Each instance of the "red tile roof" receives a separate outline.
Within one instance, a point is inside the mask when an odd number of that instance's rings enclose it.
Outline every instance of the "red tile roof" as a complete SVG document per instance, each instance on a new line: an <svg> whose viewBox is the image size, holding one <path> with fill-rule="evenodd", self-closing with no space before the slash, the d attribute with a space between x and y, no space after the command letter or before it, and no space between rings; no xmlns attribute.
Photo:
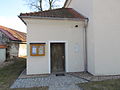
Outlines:
<svg viewBox="0 0 120 90"><path fill-rule="evenodd" d="M20 40L16 38L12 35L12 34L5 30L1 29L0 30L2 32L12 40Z"/></svg>
<svg viewBox="0 0 120 90"><path fill-rule="evenodd" d="M5 45L0 45L0 48L7 48L7 46Z"/></svg>
<svg viewBox="0 0 120 90"><path fill-rule="evenodd" d="M22 16L27 17L28 16L29 17L33 16L42 17L57 18L69 18L67 19L71 18L84 19L85 19L85 17L73 9L71 8L58 8L60 9L56 9L44 11L34 12L26 13L22 13L21 12L20 17L24 17Z"/></svg>
<svg viewBox="0 0 120 90"><path fill-rule="evenodd" d="M11 29L0 25L0 31L1 31L8 36L11 40L15 40L26 41L26 33L21 32L16 30Z"/></svg>

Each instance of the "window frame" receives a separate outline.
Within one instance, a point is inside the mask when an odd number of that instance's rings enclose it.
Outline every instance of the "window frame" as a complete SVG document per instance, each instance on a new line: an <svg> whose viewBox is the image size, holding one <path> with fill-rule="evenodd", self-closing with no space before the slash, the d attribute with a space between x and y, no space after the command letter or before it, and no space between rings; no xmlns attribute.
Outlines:
<svg viewBox="0 0 120 90"><path fill-rule="evenodd" d="M30 43L30 56L45 56L45 43ZM38 47L36 49L36 54L33 54L32 51L32 47L34 46ZM43 54L39 54L39 47L42 46L43 46Z"/></svg>

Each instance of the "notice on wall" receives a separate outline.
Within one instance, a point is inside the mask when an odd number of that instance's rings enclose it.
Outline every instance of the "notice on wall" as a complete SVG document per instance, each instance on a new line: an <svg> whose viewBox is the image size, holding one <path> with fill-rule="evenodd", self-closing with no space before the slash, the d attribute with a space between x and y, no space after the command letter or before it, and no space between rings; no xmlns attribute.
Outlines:
<svg viewBox="0 0 120 90"><path fill-rule="evenodd" d="M30 46L30 55L33 56L45 56L45 44L41 43L31 43Z"/></svg>
<svg viewBox="0 0 120 90"><path fill-rule="evenodd" d="M32 54L37 54L37 47L36 46L32 46Z"/></svg>
<svg viewBox="0 0 120 90"><path fill-rule="evenodd" d="M44 54L44 46L42 45L43 46L39 46L39 54Z"/></svg>

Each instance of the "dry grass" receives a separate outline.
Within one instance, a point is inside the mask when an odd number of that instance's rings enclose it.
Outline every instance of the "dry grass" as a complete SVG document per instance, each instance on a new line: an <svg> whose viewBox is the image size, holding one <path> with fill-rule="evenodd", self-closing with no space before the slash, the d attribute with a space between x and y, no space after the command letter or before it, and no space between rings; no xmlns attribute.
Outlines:
<svg viewBox="0 0 120 90"><path fill-rule="evenodd" d="M83 87L83 90L120 90L120 79L116 79L112 80L100 81L90 82L86 83L78 84L82 89Z"/></svg>
<svg viewBox="0 0 120 90"><path fill-rule="evenodd" d="M16 79L25 68L25 66L26 60L22 58L15 60L14 63L9 65L2 68L0 68L0 90L48 90L48 87L44 87L34 88L29 88L15 89L11 89L9 88Z"/></svg>

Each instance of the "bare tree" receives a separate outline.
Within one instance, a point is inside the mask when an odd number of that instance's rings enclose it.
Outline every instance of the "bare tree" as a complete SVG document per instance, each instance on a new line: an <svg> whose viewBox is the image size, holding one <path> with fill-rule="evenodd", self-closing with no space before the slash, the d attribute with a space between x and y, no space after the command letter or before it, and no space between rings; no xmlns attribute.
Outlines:
<svg viewBox="0 0 120 90"><path fill-rule="evenodd" d="M51 10L53 6L54 5L52 5L54 0L49 0L49 9ZM55 0L55 1L56 1L57 0Z"/></svg>
<svg viewBox="0 0 120 90"><path fill-rule="evenodd" d="M39 0L39 7L40 5L39 10L42 11L43 11L42 4L42 0Z"/></svg>
<svg viewBox="0 0 120 90"><path fill-rule="evenodd" d="M50 10L57 7L61 7L59 6L62 4L58 5L59 2L64 2L64 0L27 0L27 2L29 6L31 9L41 11L46 10Z"/></svg>
<svg viewBox="0 0 120 90"><path fill-rule="evenodd" d="M31 9L41 11L43 11L43 6L42 5L43 1L42 3L43 0L24 0L28 3L27 4L30 8Z"/></svg>

